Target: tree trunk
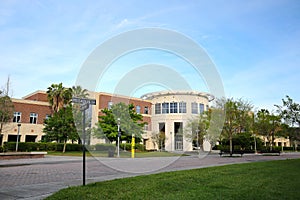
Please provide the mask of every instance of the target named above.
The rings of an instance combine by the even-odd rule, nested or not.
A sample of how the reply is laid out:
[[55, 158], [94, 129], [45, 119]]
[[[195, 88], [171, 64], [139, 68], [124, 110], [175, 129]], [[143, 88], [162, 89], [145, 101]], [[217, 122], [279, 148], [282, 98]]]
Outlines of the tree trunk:
[[66, 147], [66, 140], [64, 140], [63, 153], [65, 153]]
[[231, 157], [233, 152], [232, 143], [232, 136], [231, 134], [229, 139], [230, 141], [230, 155]]

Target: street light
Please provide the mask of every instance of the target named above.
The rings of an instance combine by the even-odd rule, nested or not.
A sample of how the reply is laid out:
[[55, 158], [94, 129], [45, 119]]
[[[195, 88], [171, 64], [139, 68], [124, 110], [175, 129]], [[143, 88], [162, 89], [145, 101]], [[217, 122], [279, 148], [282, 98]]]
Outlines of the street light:
[[172, 132], [170, 132], [171, 138], [171, 152], [173, 148], [172, 142], [173, 138], [172, 137]]
[[254, 148], [255, 154], [257, 154], [257, 150], [256, 139], [256, 133], [254, 136]]
[[199, 153], [199, 135], [198, 135], [199, 133], [199, 129], [196, 130], [197, 144], [197, 149]]
[[18, 150], [18, 148], [19, 136], [21, 123], [19, 123], [17, 124], [18, 128], [17, 136], [16, 147], [16, 153]]
[[118, 128], [118, 133], [117, 148], [117, 156], [119, 159], [120, 156], [119, 152], [120, 138], [121, 135], [120, 130], [120, 118], [116, 119], [118, 120], [118, 124], [117, 122]]

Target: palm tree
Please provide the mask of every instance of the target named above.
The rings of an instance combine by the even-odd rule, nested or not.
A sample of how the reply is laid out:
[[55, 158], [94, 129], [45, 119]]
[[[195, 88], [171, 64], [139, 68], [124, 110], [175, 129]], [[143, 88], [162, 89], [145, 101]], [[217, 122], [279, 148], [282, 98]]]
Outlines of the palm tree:
[[52, 110], [56, 113], [62, 108], [69, 104], [70, 104], [72, 97], [72, 89], [63, 87], [62, 83], [58, 83], [60, 84], [52, 84], [49, 88], [48, 86], [47, 94], [48, 100], [52, 107]]
[[[83, 135], [83, 131], [82, 133], [83, 126], [82, 113], [80, 109], [80, 104], [74, 104], [72, 105], [73, 111], [73, 116], [76, 127], [78, 134], [78, 142], [81, 143], [81, 141], [80, 139]], [[73, 97], [82, 98], [88, 98], [89, 94], [88, 95], [88, 90], [84, 89], [83, 90], [81, 86], [72, 86], [72, 95]], [[91, 127], [90, 129], [91, 119], [91, 114], [92, 113], [88, 114], [85, 124], [85, 127], [89, 127], [88, 128], [86, 131], [86, 136], [84, 136], [90, 138]]]
[[89, 96], [88, 91], [89, 90], [84, 89], [83, 90], [81, 86], [73, 86], [72, 89], [72, 96], [74, 97], [83, 98], [87, 98]]

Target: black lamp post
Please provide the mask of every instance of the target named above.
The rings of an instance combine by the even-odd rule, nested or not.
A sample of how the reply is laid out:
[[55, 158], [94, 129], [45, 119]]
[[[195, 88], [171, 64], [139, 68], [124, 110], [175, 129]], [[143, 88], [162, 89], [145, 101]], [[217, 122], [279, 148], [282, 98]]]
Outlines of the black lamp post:
[[121, 137], [120, 130], [120, 118], [116, 119], [119, 121], [117, 123], [118, 127], [118, 131], [117, 146], [117, 156], [119, 159], [120, 155], [119, 151], [120, 145], [120, 135]]
[[17, 124], [18, 128], [17, 136], [16, 147], [16, 153], [18, 150], [19, 136], [20, 131], [21, 123], [19, 123]]

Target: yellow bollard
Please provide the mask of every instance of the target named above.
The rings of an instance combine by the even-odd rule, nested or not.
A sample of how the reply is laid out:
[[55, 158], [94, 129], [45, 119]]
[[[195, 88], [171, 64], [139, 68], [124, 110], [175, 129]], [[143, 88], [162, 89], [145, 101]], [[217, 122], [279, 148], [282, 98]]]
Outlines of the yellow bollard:
[[134, 153], [135, 155], [135, 139], [134, 134], [132, 134], [132, 138], [131, 149], [131, 158], [134, 158], [135, 157]]

